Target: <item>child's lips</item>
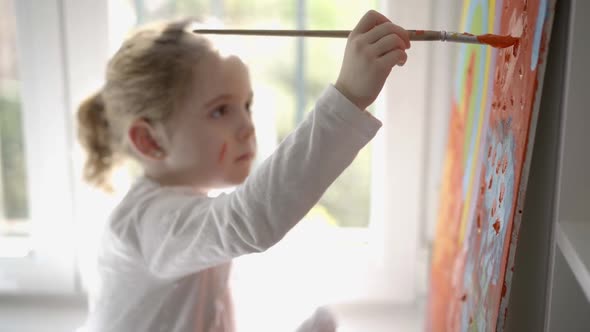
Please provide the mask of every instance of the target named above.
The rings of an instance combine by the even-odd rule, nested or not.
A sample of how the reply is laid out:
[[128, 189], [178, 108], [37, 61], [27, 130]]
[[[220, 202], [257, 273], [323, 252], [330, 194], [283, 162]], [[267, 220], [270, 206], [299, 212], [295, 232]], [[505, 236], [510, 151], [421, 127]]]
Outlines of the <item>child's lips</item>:
[[236, 162], [240, 162], [249, 161], [253, 159], [254, 155], [254, 154], [250, 152], [240, 155], [237, 159], [236, 157]]

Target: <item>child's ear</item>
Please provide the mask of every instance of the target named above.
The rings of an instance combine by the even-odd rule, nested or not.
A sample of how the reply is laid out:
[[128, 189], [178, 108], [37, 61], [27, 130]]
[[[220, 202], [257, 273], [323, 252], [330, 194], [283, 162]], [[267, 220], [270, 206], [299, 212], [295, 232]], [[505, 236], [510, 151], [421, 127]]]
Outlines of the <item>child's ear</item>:
[[139, 154], [148, 159], [155, 160], [162, 160], [165, 156], [165, 152], [158, 142], [155, 128], [150, 123], [144, 119], [136, 119], [131, 125], [128, 132], [129, 138], [134, 148]]

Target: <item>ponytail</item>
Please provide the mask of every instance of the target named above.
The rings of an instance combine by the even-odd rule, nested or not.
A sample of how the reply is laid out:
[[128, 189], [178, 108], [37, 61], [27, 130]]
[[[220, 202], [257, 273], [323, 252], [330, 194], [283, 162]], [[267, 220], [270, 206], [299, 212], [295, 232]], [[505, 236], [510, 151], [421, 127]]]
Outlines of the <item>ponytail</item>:
[[110, 174], [115, 162], [115, 153], [112, 142], [108, 119], [107, 120], [105, 105], [100, 92], [94, 94], [81, 103], [77, 112], [78, 128], [78, 137], [79, 141], [85, 150], [87, 154], [83, 172], [83, 178], [89, 183], [107, 191], [112, 191], [110, 180]]

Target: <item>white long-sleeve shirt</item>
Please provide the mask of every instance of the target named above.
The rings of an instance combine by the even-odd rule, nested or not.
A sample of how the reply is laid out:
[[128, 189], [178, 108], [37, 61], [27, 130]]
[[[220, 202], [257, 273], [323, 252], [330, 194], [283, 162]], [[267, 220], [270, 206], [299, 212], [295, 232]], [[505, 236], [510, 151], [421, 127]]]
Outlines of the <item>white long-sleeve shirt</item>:
[[212, 198], [194, 194], [190, 189], [181, 187], [163, 187], [144, 177], [136, 182], [109, 218], [103, 238], [99, 255], [100, 286], [84, 329], [91, 332], [163, 331], [180, 332], [192, 332], [195, 325], [194, 310], [199, 291], [197, 282], [198, 272], [210, 267], [230, 262], [233, 258], [246, 254], [264, 251], [279, 241], [316, 203], [328, 187], [354, 159], [357, 154], [375, 135], [382, 123], [369, 113], [359, 109], [330, 84], [319, 98], [314, 109], [305, 119], [247, 179], [231, 193]]

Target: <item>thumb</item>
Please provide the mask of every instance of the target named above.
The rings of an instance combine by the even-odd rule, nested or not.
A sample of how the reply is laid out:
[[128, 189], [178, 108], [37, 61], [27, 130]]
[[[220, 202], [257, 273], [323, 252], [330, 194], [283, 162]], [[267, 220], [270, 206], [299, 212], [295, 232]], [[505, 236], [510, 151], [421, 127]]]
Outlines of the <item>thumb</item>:
[[392, 22], [382, 14], [374, 10], [368, 10], [359, 21], [353, 31], [357, 33], [364, 33], [370, 30], [376, 26], [383, 23], [388, 22]]

